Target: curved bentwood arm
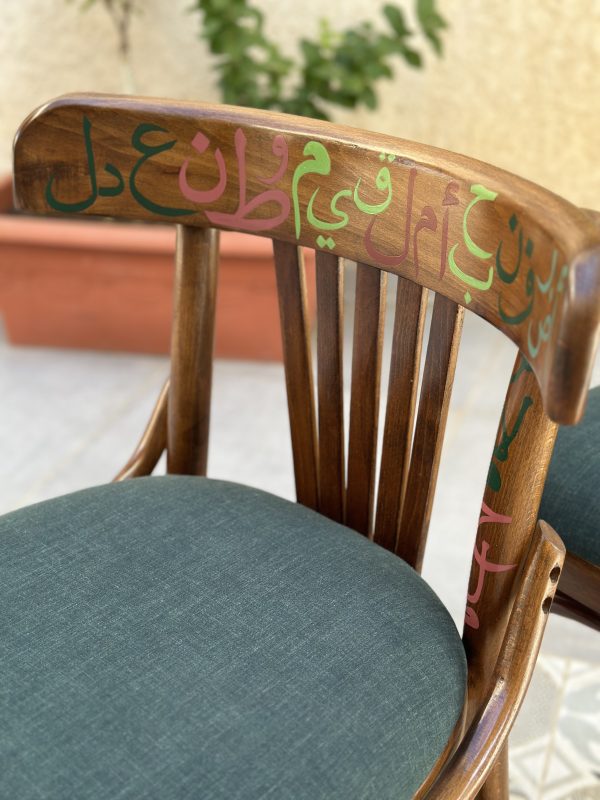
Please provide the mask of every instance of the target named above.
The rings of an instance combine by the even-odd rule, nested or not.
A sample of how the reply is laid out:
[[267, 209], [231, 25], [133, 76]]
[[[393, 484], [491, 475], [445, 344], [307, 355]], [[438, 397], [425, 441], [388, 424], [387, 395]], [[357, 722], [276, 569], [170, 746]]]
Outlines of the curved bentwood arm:
[[133, 454], [113, 480], [116, 482], [131, 478], [150, 475], [158, 462], [167, 445], [167, 419], [169, 384], [168, 379], [162, 388], [147, 425]]
[[15, 141], [16, 201], [23, 210], [59, 214], [93, 214], [246, 231], [304, 245], [380, 267], [416, 281], [475, 311], [505, 332], [525, 354], [538, 379], [547, 413], [558, 423], [573, 423], [581, 416], [600, 318], [600, 233], [589, 216], [566, 201], [518, 177], [465, 157], [394, 138], [284, 115], [228, 107], [105, 96], [65, 96], [37, 110], [22, 126]]
[[521, 705], [533, 673], [550, 608], [564, 560], [565, 552], [563, 543], [549, 525], [541, 521], [536, 528], [518, 582], [515, 600], [502, 645], [485, 700], [457, 750], [441, 771], [432, 789], [421, 796], [427, 800], [469, 800], [477, 795], [507, 740], [508, 734]]

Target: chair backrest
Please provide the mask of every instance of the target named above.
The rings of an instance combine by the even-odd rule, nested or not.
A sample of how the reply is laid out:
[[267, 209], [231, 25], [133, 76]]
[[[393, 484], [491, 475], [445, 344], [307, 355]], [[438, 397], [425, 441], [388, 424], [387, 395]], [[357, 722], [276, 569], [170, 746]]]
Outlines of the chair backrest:
[[[153, 468], [165, 429], [169, 471], [203, 474], [206, 469], [218, 228], [245, 231], [273, 238], [280, 307], [297, 500], [373, 538], [419, 569], [423, 556], [457, 354], [464, 307], [480, 315], [513, 340], [521, 351], [512, 376], [489, 473], [475, 549], [464, 631], [474, 697], [498, 654], [519, 569], [533, 529], [555, 431], [554, 422], [575, 423], [582, 412], [600, 324], [600, 231], [589, 214], [523, 179], [462, 156], [390, 137], [293, 117], [235, 108], [166, 101], [85, 95], [63, 97], [36, 111], [22, 126], [15, 143], [15, 195], [23, 211], [56, 214], [91, 214], [178, 224], [178, 236], [171, 378], [146, 437], [147, 448], [131, 475]], [[348, 443], [345, 439], [342, 370], [343, 258], [358, 261]], [[375, 484], [385, 291], [388, 272], [399, 277], [378, 488]], [[317, 297], [317, 403], [315, 398], [301, 246], [315, 248]], [[419, 368], [428, 291], [436, 292], [418, 401]]]

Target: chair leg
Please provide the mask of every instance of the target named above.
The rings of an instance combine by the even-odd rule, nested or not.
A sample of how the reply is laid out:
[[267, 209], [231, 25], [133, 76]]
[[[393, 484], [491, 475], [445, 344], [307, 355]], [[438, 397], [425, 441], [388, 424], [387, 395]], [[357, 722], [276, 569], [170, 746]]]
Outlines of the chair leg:
[[477, 795], [477, 800], [508, 800], [509, 796], [508, 752], [508, 745], [505, 745], [494, 765], [483, 787]]

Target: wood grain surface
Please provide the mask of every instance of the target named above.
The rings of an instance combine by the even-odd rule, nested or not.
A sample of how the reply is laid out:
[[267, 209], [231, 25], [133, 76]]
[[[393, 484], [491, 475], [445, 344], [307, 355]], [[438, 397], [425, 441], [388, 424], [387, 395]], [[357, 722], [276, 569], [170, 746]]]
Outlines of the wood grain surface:
[[594, 334], [600, 317], [599, 284], [600, 234], [592, 216], [537, 186], [489, 165], [441, 150], [390, 137], [264, 111], [139, 98], [75, 95], [58, 99], [36, 111], [22, 126], [15, 143], [16, 200], [24, 210], [60, 214], [94, 214], [247, 231], [328, 251], [394, 272], [440, 293], [489, 320], [513, 340], [527, 356], [538, 377], [547, 413], [559, 423], [573, 423], [583, 411]]

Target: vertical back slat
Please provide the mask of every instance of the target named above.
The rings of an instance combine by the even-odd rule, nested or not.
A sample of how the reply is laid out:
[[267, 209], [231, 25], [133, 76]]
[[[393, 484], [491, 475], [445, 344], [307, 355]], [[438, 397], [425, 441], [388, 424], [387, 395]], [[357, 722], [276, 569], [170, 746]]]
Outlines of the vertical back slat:
[[218, 231], [177, 225], [177, 237], [174, 294], [174, 314], [171, 344], [171, 368], [168, 404], [167, 441], [167, 471], [171, 473], [205, 475], [207, 467], [214, 333], [215, 306], [218, 264]]
[[318, 383], [318, 419], [319, 441], [318, 446], [319, 468], [319, 510], [328, 517], [342, 523], [344, 519], [345, 475], [344, 458], [343, 363], [343, 265], [339, 258], [331, 253], [317, 252], [316, 258]]
[[296, 489], [298, 502], [311, 508], [318, 510], [318, 482], [316, 448], [316, 428], [313, 379], [311, 362], [309, 330], [306, 307], [306, 292], [304, 270], [299, 249], [295, 244], [273, 241], [284, 360]]
[[464, 310], [454, 302], [436, 293], [434, 304], [411, 455], [411, 459], [395, 552], [417, 570], [421, 568], [433, 501], [446, 422], [457, 357]]
[[357, 267], [352, 369], [346, 505], [346, 522], [348, 526], [369, 536], [374, 499], [381, 364], [385, 310], [386, 272], [359, 262]]
[[377, 501], [377, 510], [374, 531], [374, 540], [387, 549], [394, 551], [407, 478], [418, 382], [422, 340], [427, 302], [427, 290], [408, 280], [398, 276], [398, 282], [388, 392]]

